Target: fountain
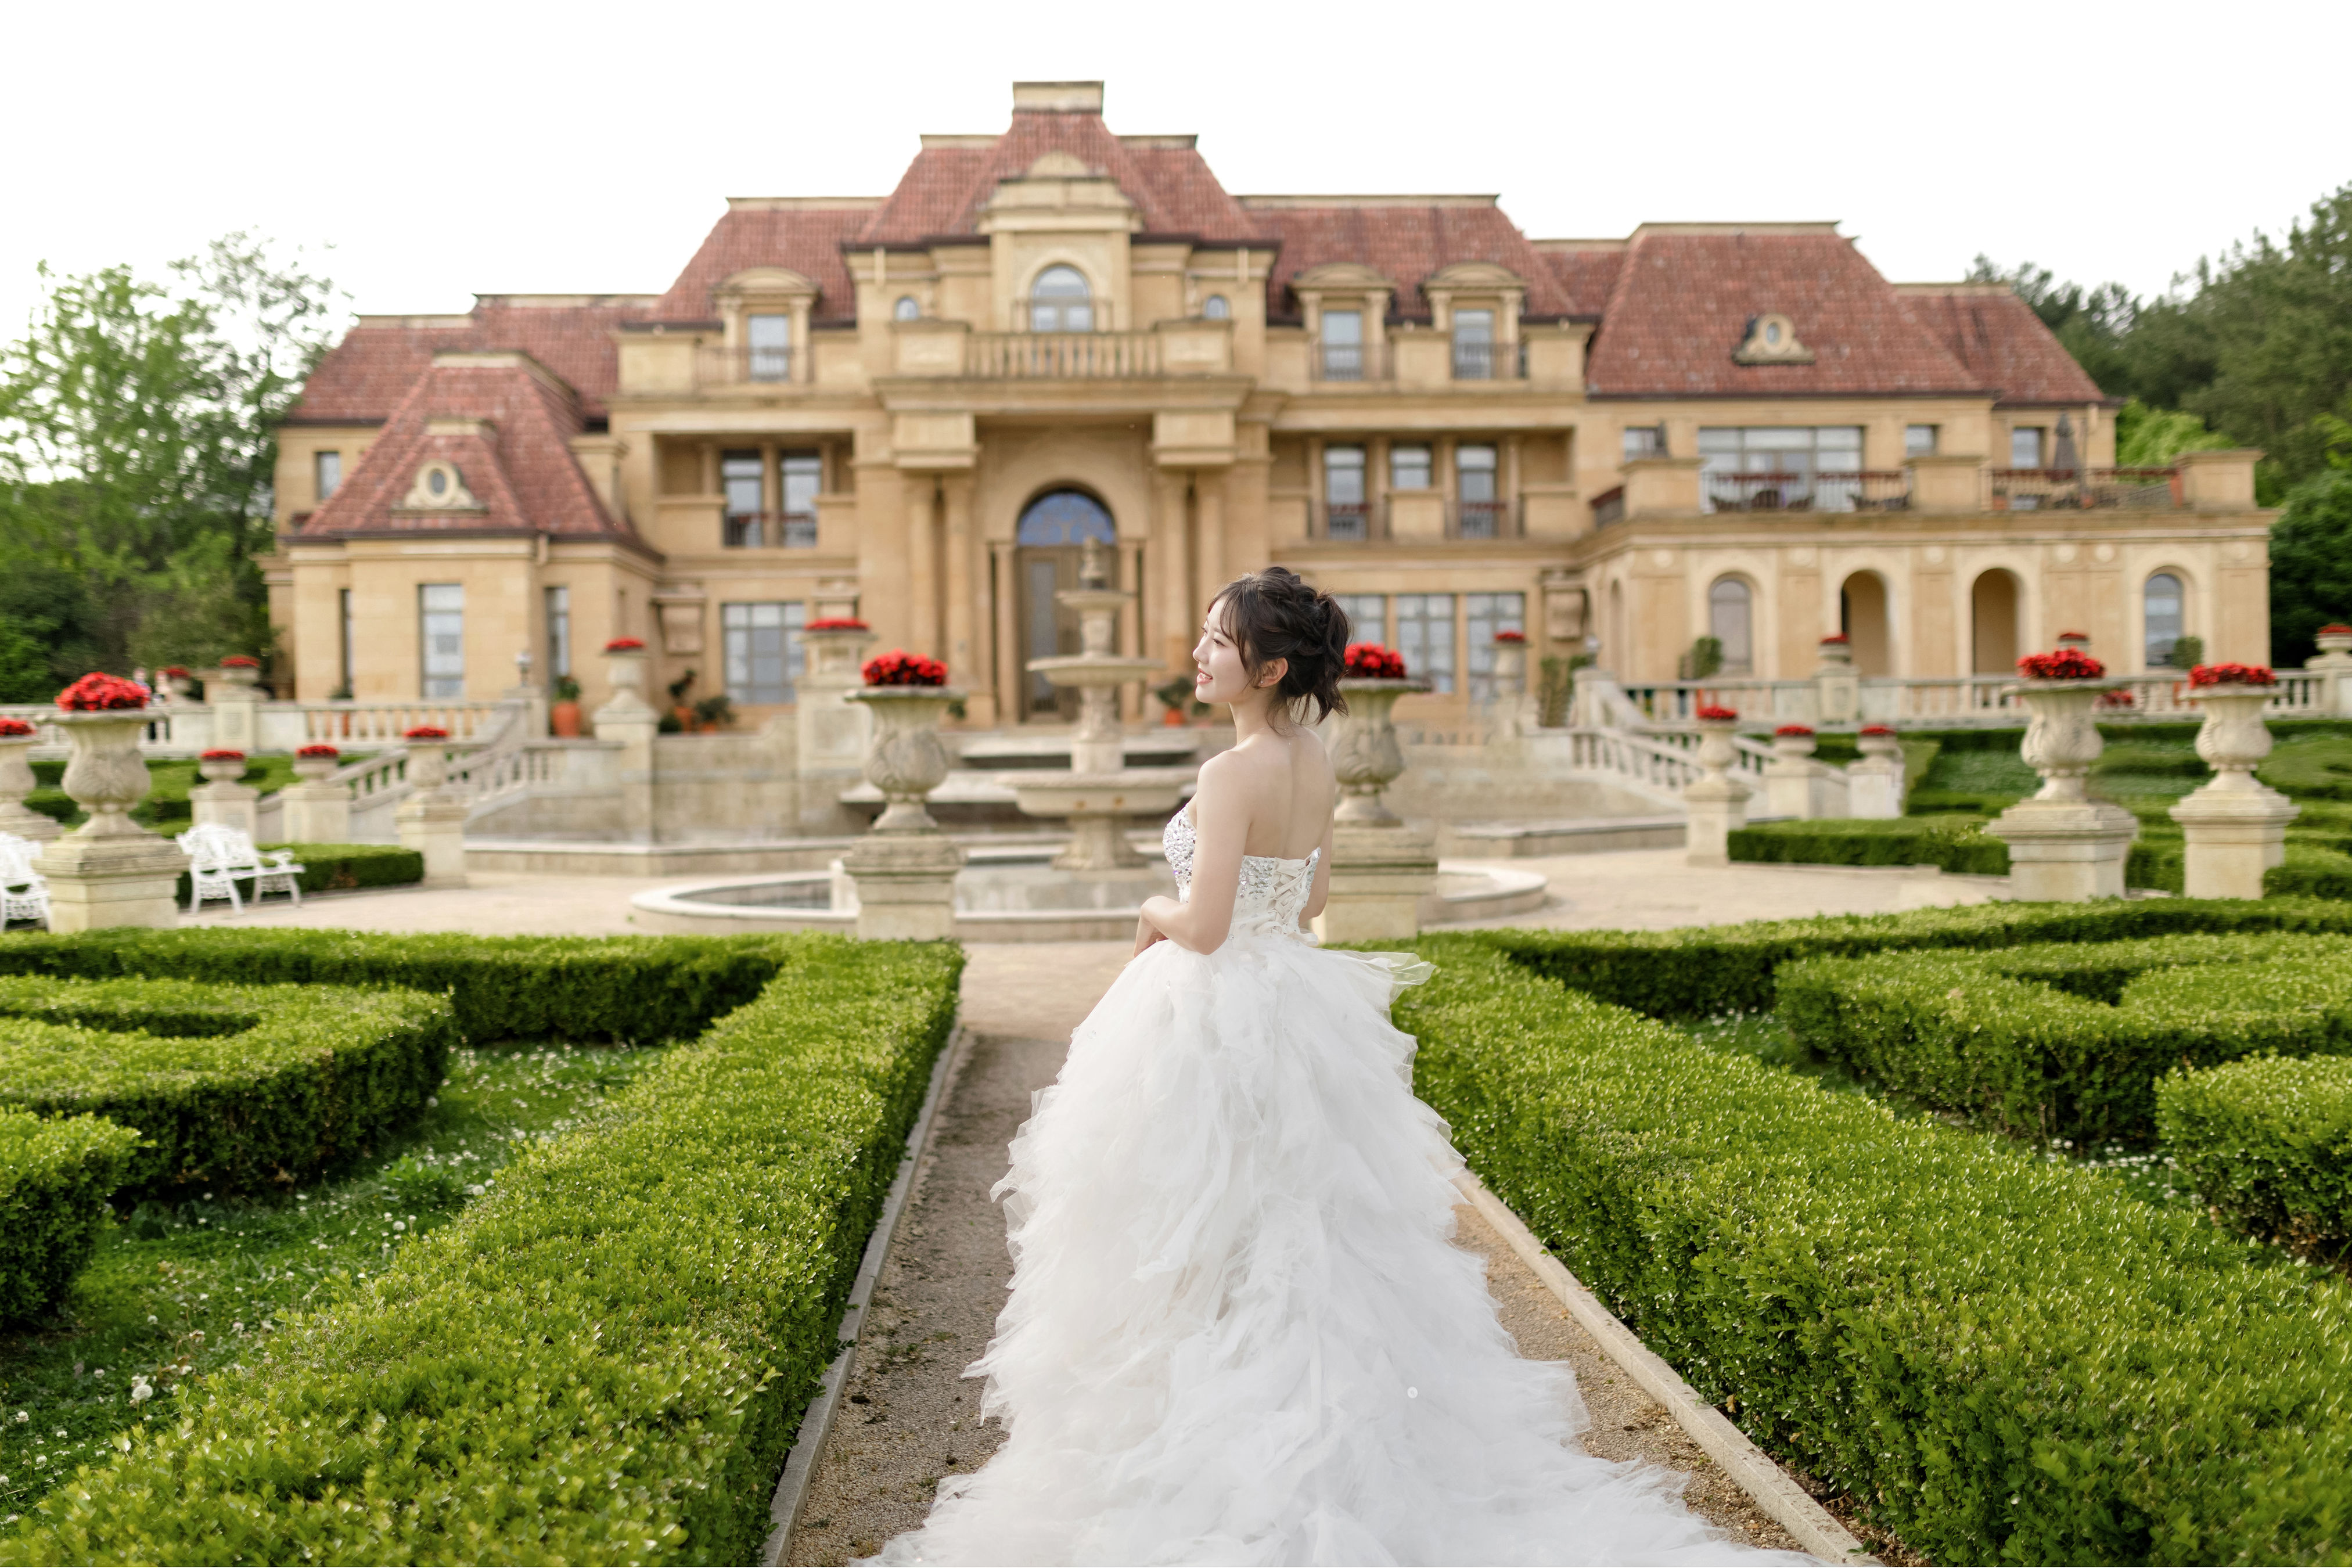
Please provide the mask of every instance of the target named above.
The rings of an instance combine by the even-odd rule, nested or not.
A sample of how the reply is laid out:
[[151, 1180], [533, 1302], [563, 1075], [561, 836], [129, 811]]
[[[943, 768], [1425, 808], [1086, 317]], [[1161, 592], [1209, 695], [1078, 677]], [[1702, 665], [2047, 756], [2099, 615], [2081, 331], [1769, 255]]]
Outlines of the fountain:
[[999, 782], [1014, 792], [1018, 810], [1028, 816], [1068, 818], [1072, 836], [1068, 847], [1052, 861], [1056, 869], [1091, 874], [1136, 872], [1147, 863], [1126, 840], [1126, 820], [1131, 815], [1163, 816], [1172, 812], [1196, 772], [1192, 767], [1130, 768], [1125, 765], [1123, 734], [1118, 713], [1117, 687], [1159, 671], [1159, 661], [1113, 653], [1116, 616], [1135, 595], [1108, 585], [1108, 550], [1098, 539], [1085, 544], [1078, 588], [1058, 592], [1056, 600], [1076, 609], [1081, 617], [1081, 652], [1031, 659], [1025, 667], [1056, 686], [1074, 688], [1080, 692], [1080, 717], [1067, 772], [1025, 771], [1003, 775]]

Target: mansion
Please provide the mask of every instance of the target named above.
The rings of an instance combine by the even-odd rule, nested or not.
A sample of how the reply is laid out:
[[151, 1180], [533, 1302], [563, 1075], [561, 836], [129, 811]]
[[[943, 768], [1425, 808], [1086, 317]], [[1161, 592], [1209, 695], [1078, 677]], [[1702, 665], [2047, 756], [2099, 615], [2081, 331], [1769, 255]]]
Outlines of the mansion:
[[[1625, 681], [1671, 679], [1699, 637], [1718, 639], [1725, 677], [1807, 677], [1822, 637], [1843, 632], [1864, 677], [1993, 674], [2073, 628], [2119, 674], [2163, 664], [2176, 637], [2201, 637], [2210, 658], [2267, 662], [2267, 513], [2253, 507], [2252, 452], [2198, 452], [2167, 470], [2115, 470], [2115, 407], [2005, 285], [1890, 283], [1829, 223], [1654, 223], [1619, 239], [1530, 239], [1488, 195], [1234, 195], [1186, 136], [1112, 132], [1097, 82], [1016, 83], [1008, 130], [929, 136], [887, 195], [737, 197], [662, 294], [484, 297], [465, 315], [364, 317], [318, 366], [280, 437], [276, 551], [264, 561], [284, 653], [278, 689], [301, 700], [482, 699], [569, 674], [601, 703], [606, 639], [644, 638], [657, 689], [695, 672], [686, 700], [725, 694], [753, 726], [793, 702], [804, 624], [860, 616], [879, 641], [943, 659], [977, 728], [1066, 718], [1026, 659], [1075, 649], [1076, 622], [1057, 602], [1089, 540], [1111, 545], [1125, 610], [1120, 648], [1183, 673], [1205, 599], [1234, 574], [1279, 562], [1343, 598], [1363, 639], [1391, 644], [1435, 690], [1411, 702], [1434, 719], [1486, 694], [1499, 630], [1524, 630], [1532, 655], [1591, 653]], [[1158, 716], [1138, 688], [1129, 715]]]

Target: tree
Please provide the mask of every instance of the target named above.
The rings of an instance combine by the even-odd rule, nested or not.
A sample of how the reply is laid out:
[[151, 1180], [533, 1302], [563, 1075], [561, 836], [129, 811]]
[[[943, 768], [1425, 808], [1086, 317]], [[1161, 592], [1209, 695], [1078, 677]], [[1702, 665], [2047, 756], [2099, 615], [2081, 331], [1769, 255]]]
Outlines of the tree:
[[2228, 437], [2209, 430], [2199, 417], [2181, 410], [2151, 408], [2134, 397], [2116, 415], [2116, 465], [2126, 468], [2167, 467], [2182, 452], [2229, 447], [2232, 444]]
[[269, 637], [262, 585], [251, 555], [267, 542], [277, 426], [328, 341], [336, 313], [332, 287], [296, 264], [275, 260], [267, 243], [239, 233], [173, 267], [173, 288], [137, 279], [127, 267], [51, 281], [26, 337], [0, 353], [0, 649], [29, 638], [51, 650], [46, 679], [59, 682], [93, 666], [124, 670], [133, 662], [199, 664], [236, 652], [266, 653]]
[[2302, 666], [2316, 650], [2315, 633], [2322, 625], [2352, 618], [2352, 468], [2330, 469], [2295, 487], [2287, 496], [2284, 510], [2272, 531], [2271, 557], [2272, 658], [2280, 667]]

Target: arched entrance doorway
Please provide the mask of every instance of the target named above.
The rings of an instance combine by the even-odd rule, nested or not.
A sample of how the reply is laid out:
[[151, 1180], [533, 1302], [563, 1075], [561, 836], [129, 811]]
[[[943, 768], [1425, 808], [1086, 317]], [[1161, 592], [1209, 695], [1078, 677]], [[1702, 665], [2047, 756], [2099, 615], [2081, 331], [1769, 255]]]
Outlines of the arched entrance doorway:
[[2019, 649], [2021, 592], [2018, 578], [2008, 570], [1996, 568], [1984, 572], [1975, 581], [1971, 590], [1973, 672], [1981, 675], [2006, 675], [2014, 673]]
[[1891, 618], [1885, 582], [1874, 572], [1864, 571], [1852, 574], [1840, 589], [1841, 629], [1849, 638], [1853, 667], [1858, 676], [1882, 677], [1893, 674]]
[[[1055, 600], [1056, 592], [1078, 586], [1082, 548], [1090, 539], [1115, 545], [1118, 529], [1107, 509], [1094, 496], [1070, 488], [1041, 493], [1024, 510], [1016, 526], [1019, 645], [1022, 660], [1079, 652], [1079, 618]], [[1020, 717], [1024, 721], [1075, 721], [1078, 694], [1072, 689], [1059, 689], [1024, 668]]]

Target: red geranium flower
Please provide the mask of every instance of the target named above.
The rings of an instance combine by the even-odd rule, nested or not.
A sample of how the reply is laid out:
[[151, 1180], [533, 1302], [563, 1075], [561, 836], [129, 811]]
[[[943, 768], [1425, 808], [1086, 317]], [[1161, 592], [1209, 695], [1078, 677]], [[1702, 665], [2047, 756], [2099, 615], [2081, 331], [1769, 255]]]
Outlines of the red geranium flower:
[[1851, 639], [1846, 634], [1840, 633], [1824, 637], [1818, 640], [1822, 644], [1831, 644], [1843, 645], [1850, 643]]
[[1718, 705], [1702, 705], [1696, 710], [1696, 718], [1702, 721], [1725, 722], [1737, 721], [1739, 716], [1737, 710]]
[[316, 743], [301, 746], [296, 752], [297, 758], [312, 759], [334, 759], [340, 756], [339, 749], [331, 744]]
[[604, 651], [608, 654], [618, 652], [635, 650], [642, 650], [646, 646], [643, 640], [639, 638], [624, 637], [611, 639], [604, 645]]
[[2090, 640], [2089, 634], [2079, 631], [2062, 631], [2056, 634], [2057, 640], [2078, 640], [2086, 642]]
[[1895, 731], [1889, 726], [1875, 724], [1862, 727], [1858, 733], [1863, 736], [1879, 737], [1895, 735]]
[[1406, 678], [1406, 665], [1401, 654], [1377, 643], [1367, 642], [1347, 645], [1343, 655], [1343, 674], [1357, 679], [1401, 679]]
[[2352, 626], [2340, 623], [2331, 623], [2318, 628], [2319, 635], [2352, 635]]
[[17, 738], [34, 734], [37, 731], [36, 726], [22, 720], [14, 718], [0, 717], [0, 738]]
[[2094, 679], [2103, 678], [2105, 672], [2102, 663], [2077, 649], [2066, 648], [2053, 652], [2027, 655], [2017, 662], [2019, 670], [2026, 679], [2044, 680]]
[[445, 728], [428, 725], [414, 727], [404, 731], [404, 738], [413, 741], [437, 741], [448, 739], [448, 732]]
[[1816, 731], [1811, 727], [1801, 724], [1789, 724], [1778, 727], [1774, 732], [1777, 737], [1813, 737]]
[[253, 657], [241, 655], [233, 655], [223, 658], [220, 662], [224, 668], [258, 668], [260, 661]]
[[1524, 631], [1513, 629], [1502, 629], [1494, 634], [1494, 640], [1498, 643], [1525, 643], [1526, 637]]
[[803, 628], [804, 632], [865, 631], [869, 629], [866, 621], [853, 617], [828, 617], [808, 623]]
[[246, 754], [240, 751], [224, 748], [205, 750], [200, 753], [200, 761], [224, 762], [232, 760], [244, 761]]
[[2192, 687], [2210, 687], [2222, 685], [2272, 686], [2276, 683], [2275, 674], [2270, 668], [2235, 663], [2225, 663], [2210, 666], [2200, 665], [2192, 668], [2189, 679]]
[[190, 677], [191, 673], [187, 668], [174, 665], [163, 668], [160, 673], [167, 677], [185, 679]]
[[925, 687], [942, 687], [947, 683], [948, 670], [941, 662], [925, 656], [909, 654], [902, 650], [891, 650], [866, 662], [862, 670], [865, 685], [879, 687], [900, 686]]
[[137, 682], [99, 671], [85, 675], [61, 691], [56, 700], [59, 709], [69, 711], [93, 711], [144, 709], [149, 696], [148, 690]]

